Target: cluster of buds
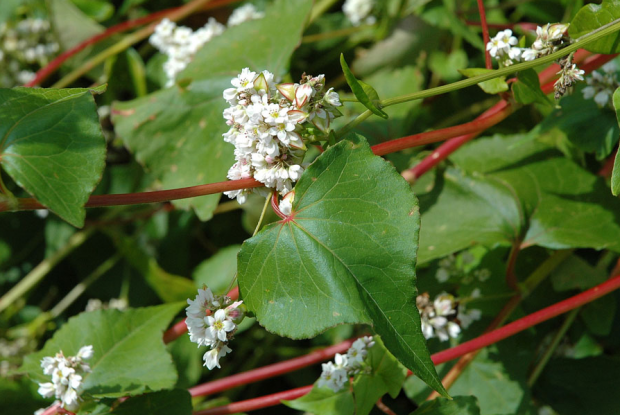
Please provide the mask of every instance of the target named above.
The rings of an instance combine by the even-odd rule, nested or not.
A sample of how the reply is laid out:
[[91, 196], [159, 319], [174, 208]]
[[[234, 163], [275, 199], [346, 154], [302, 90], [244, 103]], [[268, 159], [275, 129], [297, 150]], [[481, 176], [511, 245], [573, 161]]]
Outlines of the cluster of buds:
[[[198, 50], [215, 37], [221, 35], [227, 27], [218, 22], [213, 18], [209, 18], [208, 22], [202, 27], [195, 31], [187, 27], [179, 26], [165, 17], [156, 27], [149, 40], [151, 44], [168, 57], [163, 67], [168, 81], [166, 85], [168, 87], [173, 85], [178, 74], [191, 62]], [[264, 13], [256, 10], [251, 3], [234, 10], [228, 21], [228, 27], [236, 26], [247, 21], [264, 17]]]
[[62, 351], [58, 353], [53, 357], [44, 357], [41, 361], [41, 366], [45, 375], [52, 375], [52, 382], [40, 383], [38, 391], [43, 397], [54, 397], [61, 401], [63, 407], [68, 410], [75, 411], [79, 406], [80, 396], [83, 378], [86, 374], [92, 372], [89, 366], [84, 360], [90, 359], [93, 355], [93, 349], [92, 345], [81, 347], [76, 356], [65, 357]]
[[620, 87], [620, 83], [617, 78], [617, 72], [618, 68], [614, 62], [609, 62], [600, 68], [602, 72], [594, 71], [590, 76], [586, 77], [587, 86], [583, 88], [582, 93], [585, 99], [594, 99], [595, 103], [601, 108], [608, 106], [614, 106], [611, 99], [616, 89]]
[[[303, 75], [300, 83], [288, 83], [276, 84], [272, 73], [265, 71], [258, 73], [252, 71], [248, 68], [244, 68], [241, 73], [230, 82], [234, 87], [224, 90], [223, 96], [230, 106], [222, 113], [230, 130], [223, 134], [224, 140], [234, 145], [236, 163], [229, 169], [228, 178], [232, 180], [244, 179], [252, 177], [283, 196], [291, 192], [295, 182], [300, 178], [305, 168], [302, 162], [307, 149], [306, 142], [324, 140], [329, 132], [331, 120], [342, 114], [335, 108], [341, 105], [338, 94], [332, 89], [324, 91], [324, 75], [314, 76]], [[246, 189], [224, 192], [231, 198], [237, 198], [239, 203], [244, 203], [251, 190]], [[265, 188], [257, 191], [267, 196]]]
[[59, 50], [59, 45], [55, 39], [51, 30], [49, 21], [37, 18], [35, 19], [27, 18], [16, 24], [8, 23], [0, 23], [0, 87], [6, 88], [28, 83], [35, 77], [35, 70], [48, 64], [51, 59]]
[[343, 12], [353, 26], [358, 26], [363, 23], [368, 24], [374, 24], [376, 21], [376, 17], [370, 14], [374, 7], [374, 0], [346, 0], [342, 8]]
[[349, 379], [363, 370], [370, 370], [364, 361], [367, 355], [367, 350], [373, 346], [374, 342], [372, 336], [367, 336], [358, 339], [354, 342], [345, 355], [340, 354], [336, 354], [333, 363], [332, 361], [322, 364], [322, 373], [318, 381], [318, 388], [327, 387], [336, 393], [341, 390]]
[[516, 46], [519, 42], [510, 29], [505, 30], [500, 32], [488, 42], [486, 48], [490, 55], [496, 59], [501, 66], [508, 66], [520, 61], [530, 61], [550, 54], [558, 50], [566, 44], [568, 40], [564, 35], [569, 25], [567, 24], [548, 24], [542, 27], [538, 26], [536, 31], [537, 37], [530, 48], [521, 48]]
[[584, 81], [584, 71], [576, 67], [576, 64], [572, 63], [573, 54], [572, 54], [559, 60], [558, 63], [562, 69], [557, 73], [561, 77], [554, 83], [555, 99], [558, 100], [566, 93], [567, 89], [573, 86], [578, 81]]
[[234, 302], [227, 296], [214, 296], [210, 289], [206, 288], [198, 290], [198, 294], [194, 300], [187, 299], [189, 305], [186, 309], [186, 323], [191, 341], [197, 343], [199, 347], [204, 345], [210, 348], [203, 356], [205, 366], [210, 370], [216, 367], [220, 368], [219, 359], [232, 351], [227, 344], [233, 339], [238, 325], [245, 317], [242, 301]]
[[[437, 338], [441, 341], [446, 341], [452, 338], [456, 338], [461, 332], [461, 328], [466, 328], [475, 320], [480, 319], [482, 313], [478, 310], [472, 310], [466, 313], [465, 308], [459, 305], [454, 296], [446, 293], [439, 294], [431, 303], [430, 297], [428, 293], [423, 293], [417, 297], [416, 304], [421, 316], [421, 327], [423, 335], [426, 339]], [[480, 295], [478, 290], [476, 293], [472, 293], [472, 298]]]

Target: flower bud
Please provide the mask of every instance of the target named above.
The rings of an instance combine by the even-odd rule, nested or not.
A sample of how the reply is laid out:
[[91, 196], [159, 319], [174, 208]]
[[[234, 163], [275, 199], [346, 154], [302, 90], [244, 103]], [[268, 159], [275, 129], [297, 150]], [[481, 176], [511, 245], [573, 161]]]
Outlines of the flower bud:
[[293, 102], [295, 98], [295, 84], [291, 83], [282, 83], [276, 85], [277, 90], [290, 102]]

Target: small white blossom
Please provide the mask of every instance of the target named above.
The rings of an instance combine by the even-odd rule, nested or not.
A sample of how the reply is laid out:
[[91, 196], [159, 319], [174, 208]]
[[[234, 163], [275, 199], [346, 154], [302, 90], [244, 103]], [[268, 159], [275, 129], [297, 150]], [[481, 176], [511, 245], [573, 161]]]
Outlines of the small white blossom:
[[602, 66], [599, 71], [594, 71], [591, 75], [586, 78], [587, 86], [582, 89], [582, 93], [585, 99], [593, 99], [598, 106], [602, 108], [608, 106], [613, 107], [612, 98], [614, 92], [620, 85], [620, 83], [617, 78], [617, 67], [613, 61]]
[[453, 296], [445, 293], [438, 296], [432, 303], [427, 293], [418, 296], [416, 300], [417, 306], [421, 316], [421, 329], [423, 334], [426, 339], [436, 337], [443, 341], [457, 337], [461, 331], [459, 324], [455, 321], [457, 313], [456, 308], [456, 302]]
[[335, 393], [341, 390], [349, 379], [349, 378], [360, 372], [363, 367], [368, 365], [364, 361], [367, 355], [367, 349], [374, 345], [373, 337], [367, 336], [358, 339], [354, 342], [345, 355], [341, 354], [336, 354], [333, 361], [322, 364], [322, 373], [317, 384], [319, 388], [326, 387], [334, 391]]
[[233, 351], [224, 343], [218, 342], [214, 348], [206, 352], [203, 357], [204, 362], [204, 366], [211, 370], [216, 367], [221, 369], [219, 359], [223, 357]]
[[343, 6], [343, 11], [346, 16], [354, 26], [358, 26], [363, 23], [369, 24], [373, 24], [376, 22], [376, 18], [371, 15], [372, 10], [374, 6], [374, 0], [346, 0]]
[[227, 333], [233, 331], [236, 327], [234, 323], [231, 320], [227, 319], [226, 312], [222, 309], [220, 309], [215, 312], [214, 316], [209, 316], [206, 318], [209, 326], [208, 330], [212, 338], [216, 338], [222, 341], [227, 341]]
[[52, 375], [52, 382], [40, 383], [38, 391], [43, 397], [55, 397], [61, 401], [62, 406], [71, 411], [77, 410], [79, 404], [83, 378], [84, 375], [91, 372], [90, 366], [84, 361], [93, 357], [93, 347], [89, 345], [81, 348], [76, 356], [71, 357], [67, 357], [61, 352], [52, 357], [44, 357], [41, 361], [41, 365], [44, 375]]

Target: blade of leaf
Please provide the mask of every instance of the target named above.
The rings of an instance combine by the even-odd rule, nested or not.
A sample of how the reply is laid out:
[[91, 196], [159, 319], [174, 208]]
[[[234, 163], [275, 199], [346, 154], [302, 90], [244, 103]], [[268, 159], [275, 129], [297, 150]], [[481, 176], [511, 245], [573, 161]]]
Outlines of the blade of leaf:
[[516, 101], [525, 105], [536, 102], [547, 105], [553, 105], [553, 103], [542, 91], [540, 87], [540, 82], [536, 71], [532, 69], [529, 69], [524, 71], [520, 71], [517, 76], [518, 81], [514, 83], [512, 89], [514, 97]]
[[[620, 150], [618, 150], [615, 157], [614, 165], [612, 173], [611, 184], [612, 194], [617, 197], [620, 193]], [[615, 90], [613, 97], [613, 103], [619, 125], [620, 125], [620, 88]]]
[[[489, 94], [496, 94], [502, 92], [508, 91], [509, 88], [506, 82], [506, 76], [495, 78], [490, 80], [479, 83], [478, 86], [485, 92]], [[460, 73], [469, 78], [495, 71], [491, 69], [481, 68], [468, 68], [466, 69], [459, 70]]]
[[100, 179], [105, 165], [105, 140], [102, 133], [93, 95], [105, 91], [105, 86], [94, 89], [38, 89], [26, 88], [0, 89], [0, 164], [18, 185], [34, 196], [37, 200], [71, 224], [77, 227], [83, 226], [85, 214], [84, 205]]
[[364, 106], [375, 114], [387, 120], [388, 115], [382, 110], [375, 105], [375, 104], [379, 99], [378, 95], [372, 87], [360, 81], [354, 76], [346, 62], [343, 54], [341, 54], [340, 61], [345, 78], [352, 91], [357, 98]]
[[416, 307], [415, 269], [419, 223], [418, 203], [409, 186], [390, 164], [373, 155], [363, 136], [350, 136], [352, 140], [345, 140], [325, 151], [306, 171], [295, 187], [294, 219], [272, 224], [244, 243], [238, 257], [238, 278], [242, 296], [249, 310], [255, 313], [260, 323], [270, 331], [293, 338], [309, 338], [332, 326], [344, 323], [372, 323], [391, 353], [433, 388], [445, 394], [430, 358], [420, 326], [420, 317]]
[[[571, 38], [575, 39], [585, 35], [607, 24], [612, 22], [620, 17], [620, 1], [616, 0], [605, 0], [600, 4], [588, 4], [580, 9], [575, 16], [570, 24], [568, 32]], [[620, 53], [620, 33], [617, 32], [585, 45], [584, 49], [594, 53], [609, 54]]]
[[88, 362], [93, 371], [84, 378], [84, 391], [96, 397], [116, 397], [141, 394], [145, 392], [173, 388], [178, 378], [170, 355], [167, 351], [162, 338], [163, 333], [172, 319], [186, 303], [178, 303], [121, 311], [113, 309], [84, 313], [72, 318], [58, 330], [54, 334], [41, 351], [26, 356], [18, 372], [25, 373], [36, 382], [48, 382], [50, 377], [44, 375], [39, 362], [44, 356], [53, 356], [61, 350], [68, 356], [75, 355], [82, 346], [93, 345], [94, 351], [93, 356]]

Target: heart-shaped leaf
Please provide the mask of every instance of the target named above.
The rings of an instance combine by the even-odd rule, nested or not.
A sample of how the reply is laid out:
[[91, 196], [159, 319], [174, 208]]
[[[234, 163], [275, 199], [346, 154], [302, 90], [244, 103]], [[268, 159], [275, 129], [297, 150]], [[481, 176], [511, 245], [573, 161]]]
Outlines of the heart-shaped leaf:
[[433, 388], [445, 394], [429, 355], [420, 327], [420, 317], [416, 307], [415, 269], [419, 220], [417, 202], [408, 185], [390, 164], [373, 155], [363, 136], [351, 136], [351, 140], [345, 140], [325, 151], [306, 171], [296, 186], [292, 217], [267, 227], [257, 235], [244, 243], [238, 258], [238, 277], [241, 294], [249, 310], [255, 313], [260, 323], [270, 331], [293, 338], [311, 337], [332, 326], [344, 323], [368, 323], [373, 325], [392, 354]]
[[84, 204], [100, 179], [105, 165], [105, 143], [100, 126], [93, 94], [105, 91], [105, 86], [95, 89], [38, 89], [26, 88], [0, 89], [0, 164], [17, 184], [34, 196], [37, 200], [74, 226], [82, 227], [85, 215]]

